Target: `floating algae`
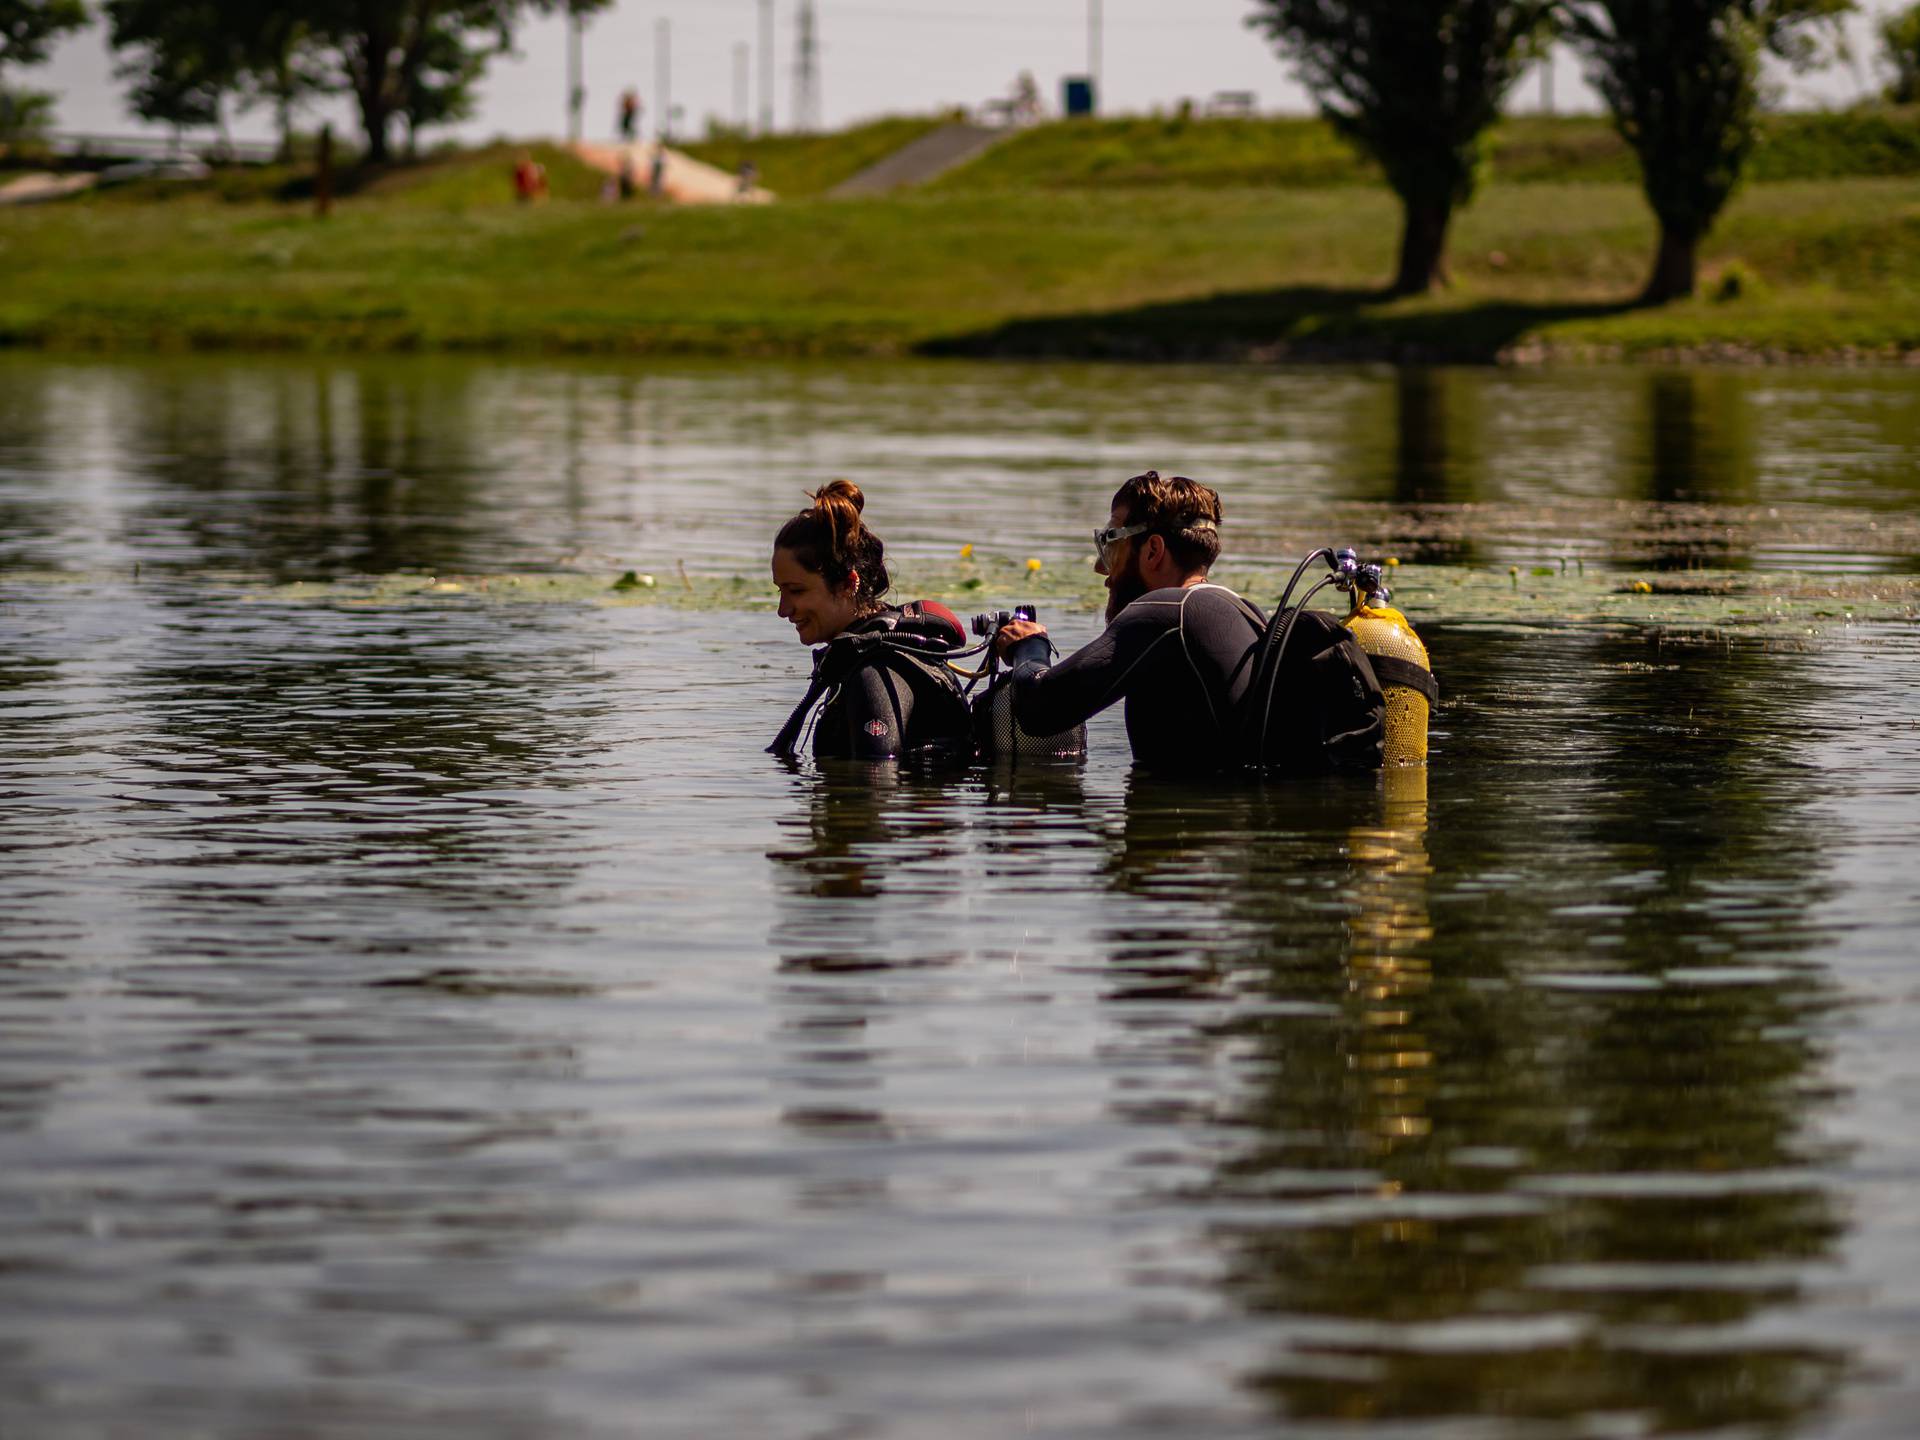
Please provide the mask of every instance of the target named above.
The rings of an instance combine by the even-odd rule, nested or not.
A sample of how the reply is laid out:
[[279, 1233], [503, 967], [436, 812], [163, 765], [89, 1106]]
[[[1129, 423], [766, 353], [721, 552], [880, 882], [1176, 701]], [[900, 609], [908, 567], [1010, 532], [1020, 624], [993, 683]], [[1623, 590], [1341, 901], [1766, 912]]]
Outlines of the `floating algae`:
[[[1507, 627], [1608, 626], [1669, 630], [1727, 630], [1786, 625], [1816, 628], [1859, 621], [1920, 619], [1920, 575], [1832, 575], [1809, 572], [1755, 572], [1705, 569], [1679, 572], [1572, 570], [1544, 564], [1513, 566], [1400, 565], [1393, 571], [1394, 603], [1419, 625], [1466, 624]], [[187, 585], [203, 593], [230, 592], [245, 603], [384, 608], [506, 605], [645, 606], [758, 613], [772, 610], [777, 600], [761, 574], [680, 572], [681, 585], [659, 585], [652, 574], [572, 571], [448, 575], [413, 573], [349, 576], [326, 582], [270, 583], [228, 573], [170, 574], [164, 582], [150, 576], [140, 584]], [[1057, 613], [1098, 612], [1107, 599], [1100, 577], [1088, 567], [1054, 563], [1035, 569], [1027, 559], [972, 554], [956, 562], [905, 562], [895, 569], [896, 596], [935, 599], [963, 612], [1027, 600]], [[1214, 578], [1264, 605], [1271, 605], [1292, 565], [1229, 565]], [[18, 591], [59, 584], [132, 584], [128, 576], [17, 573], [0, 577], [0, 586]], [[1340, 603], [1324, 591], [1321, 600], [1332, 610]]]

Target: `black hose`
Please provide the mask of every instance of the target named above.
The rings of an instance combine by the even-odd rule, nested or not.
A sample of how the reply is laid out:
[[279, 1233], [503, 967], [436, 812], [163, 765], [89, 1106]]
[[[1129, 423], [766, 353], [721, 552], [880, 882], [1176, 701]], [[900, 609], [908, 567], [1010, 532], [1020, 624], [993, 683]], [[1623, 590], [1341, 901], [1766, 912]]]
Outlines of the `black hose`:
[[1261, 767], [1265, 765], [1272, 706], [1286, 646], [1298, 616], [1315, 594], [1339, 578], [1336, 572], [1321, 578], [1302, 598], [1298, 606], [1278, 612], [1269, 627], [1270, 638], [1277, 629], [1277, 639], [1273, 645], [1273, 658], [1271, 671], [1266, 670], [1264, 660], [1255, 677], [1265, 676], [1266, 695], [1258, 741], [1257, 762]]
[[1324, 559], [1332, 569], [1336, 563], [1336, 554], [1331, 548], [1322, 547], [1308, 553], [1299, 563], [1282, 592], [1277, 607], [1277, 611], [1284, 611], [1287, 607], [1289, 597], [1304, 572], [1316, 558]]
[[[1314, 560], [1323, 559], [1332, 567], [1336, 561], [1332, 548], [1322, 547], [1309, 552], [1302, 558], [1282, 592], [1272, 620], [1268, 625], [1260, 650], [1254, 673], [1255, 685], [1265, 675], [1277, 641], [1280, 617], [1286, 613], [1289, 598], [1301, 577]], [[1263, 721], [1263, 728], [1258, 744], [1259, 763], [1264, 764], [1266, 740]]]

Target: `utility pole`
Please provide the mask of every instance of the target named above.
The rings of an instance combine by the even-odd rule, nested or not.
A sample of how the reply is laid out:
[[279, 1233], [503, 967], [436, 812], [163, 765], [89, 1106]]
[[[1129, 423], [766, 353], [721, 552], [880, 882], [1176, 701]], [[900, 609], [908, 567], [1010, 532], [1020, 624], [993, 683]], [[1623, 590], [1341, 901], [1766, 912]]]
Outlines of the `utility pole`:
[[656, 24], [656, 138], [663, 143], [671, 139], [671, 26], [669, 18], [660, 18]]
[[1089, 48], [1088, 73], [1092, 83], [1094, 113], [1099, 113], [1102, 107], [1102, 0], [1089, 0], [1088, 25], [1088, 40]]
[[744, 41], [734, 45], [734, 94], [733, 115], [734, 123], [743, 136], [747, 133], [750, 121], [750, 66], [751, 46]]
[[568, 4], [568, 133], [570, 141], [577, 143], [582, 139], [582, 121], [585, 99], [583, 75], [583, 21], [581, 13], [576, 4]]
[[818, 53], [816, 18], [813, 0], [801, 0], [798, 18], [798, 37], [796, 58], [794, 103], [796, 131], [803, 134], [810, 133], [819, 126]]
[[760, 0], [760, 72], [761, 86], [759, 131], [764, 135], [773, 133], [775, 124], [774, 37], [773, 0]]

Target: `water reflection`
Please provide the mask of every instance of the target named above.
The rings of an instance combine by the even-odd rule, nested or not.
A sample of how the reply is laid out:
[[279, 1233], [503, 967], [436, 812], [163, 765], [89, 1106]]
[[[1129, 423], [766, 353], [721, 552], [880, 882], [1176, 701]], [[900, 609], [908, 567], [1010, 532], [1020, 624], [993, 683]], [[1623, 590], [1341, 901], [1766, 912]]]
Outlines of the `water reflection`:
[[1150, 462], [1217, 481], [1229, 497], [1233, 555], [1293, 555], [1333, 534], [1430, 561], [1535, 559], [1569, 550], [1603, 562], [1734, 563], [1759, 550], [1768, 564], [1901, 563], [1920, 551], [1920, 522], [1913, 518], [1915, 378], [1891, 373], [1609, 370], [1514, 373], [1445, 368], [1263, 371], [940, 365], [805, 367], [506, 366], [457, 360], [79, 362], [0, 356], [0, 564], [130, 572], [133, 564], [257, 570], [283, 579], [404, 570], [467, 571], [556, 567], [734, 570], [759, 562], [767, 525], [827, 474], [855, 474], [875, 497], [877, 521], [903, 559], [950, 555], [957, 538], [1064, 561], [1083, 559], [1073, 540], [1122, 476]]
[[[1243, 1136], [1207, 1186], [1230, 1295], [1275, 1324], [1279, 1346], [1253, 1379], [1286, 1416], [1354, 1420], [1500, 1415], [1552, 1418], [1651, 1408], [1659, 1429], [1786, 1421], [1821, 1405], [1846, 1371], [1841, 1349], [1751, 1333], [1759, 1318], [1801, 1302], [1807, 1265], [1834, 1257], [1842, 1221], [1813, 1166], [1827, 1158], [1803, 1138], [1825, 1092], [1811, 1032], [1829, 985], [1804, 963], [1814, 936], [1796, 920], [1826, 892], [1817, 861], [1796, 852], [1794, 804], [1767, 790], [1777, 753], [1752, 741], [1751, 721], [1797, 684], [1798, 657], [1751, 651], [1671, 670], [1649, 666], [1646, 641], [1603, 638], [1570, 667], [1562, 656], [1515, 656], [1489, 668], [1476, 636], [1447, 636], [1452, 663], [1555, 687], [1585, 669], [1593, 684], [1567, 687], [1548, 708], [1616, 717], [1647, 714], [1652, 692], [1696, 716], [1695, 744], [1647, 735], [1622, 721], [1589, 729], [1590, 812], [1544, 832], [1525, 774], [1549, 757], [1519, 746], [1496, 808], [1448, 793], [1449, 823], [1489, 841], [1429, 856], [1428, 807], [1417, 786], [1382, 788], [1377, 822], [1262, 832], [1269, 852], [1344, 856], [1344, 873], [1315, 883], [1254, 884], [1272, 935], [1259, 951], [1259, 1004], [1243, 1006], [1216, 1034], [1246, 1087], [1221, 1118]], [[1512, 733], [1479, 737], [1448, 753], [1444, 777]], [[1597, 896], [1547, 878], [1554, 871], [1618, 877]], [[1212, 867], [1259, 873], [1224, 842]]]
[[1710, 507], [1746, 507], [1756, 501], [1756, 481], [1746, 388], [1728, 375], [1705, 370], [1685, 369], [1653, 372], [1647, 383], [1646, 453], [1639, 461], [1647, 477], [1650, 498], [1673, 515], [1679, 535], [1655, 533], [1648, 561], [1656, 568], [1668, 570], [1705, 567], [1750, 569], [1753, 540], [1747, 525], [1714, 526], [1704, 512]]

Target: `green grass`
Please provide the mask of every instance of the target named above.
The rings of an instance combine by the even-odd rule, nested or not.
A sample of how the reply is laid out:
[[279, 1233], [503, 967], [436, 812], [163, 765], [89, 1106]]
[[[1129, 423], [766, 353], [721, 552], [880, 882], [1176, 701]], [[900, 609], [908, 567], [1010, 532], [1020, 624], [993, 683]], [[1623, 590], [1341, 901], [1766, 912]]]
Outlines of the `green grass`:
[[[1305, 188], [1381, 184], [1378, 167], [1359, 156], [1322, 120], [1305, 118], [1215, 119], [1166, 117], [1063, 122], [1028, 129], [936, 183], [949, 193], [1003, 189], [1046, 189], [1277, 186]], [[1920, 109], [1766, 116], [1748, 175], [1755, 182], [1920, 175]], [[1489, 178], [1506, 183], [1634, 183], [1638, 173], [1633, 155], [1605, 118], [1521, 116], [1502, 121], [1489, 137]]]
[[1386, 301], [1376, 288], [1391, 269], [1398, 211], [1380, 189], [1179, 188], [1156, 197], [1149, 224], [1133, 191], [932, 192], [885, 200], [688, 209], [566, 201], [526, 208], [505, 199], [504, 150], [477, 164], [386, 175], [318, 222], [303, 204], [217, 202], [211, 193], [138, 208], [121, 195], [0, 214], [0, 343], [79, 348], [469, 349], [723, 355], [968, 354], [1226, 358], [1374, 356], [1484, 360], [1541, 346], [1630, 354], [1673, 351], [1820, 354], [1852, 349], [1920, 350], [1920, 179], [1864, 179], [1749, 186], [1704, 249], [1708, 280], [1738, 262], [1743, 295], [1637, 311], [1624, 306], [1643, 278], [1655, 232], [1635, 186], [1495, 184], [1456, 223], [1453, 288], [1427, 299]]
[[888, 117], [838, 132], [816, 135], [786, 135], [701, 142], [680, 147], [691, 156], [729, 172], [737, 172], [743, 161], [751, 159], [759, 171], [759, 182], [785, 200], [817, 196], [938, 127], [943, 121], [930, 117]]

